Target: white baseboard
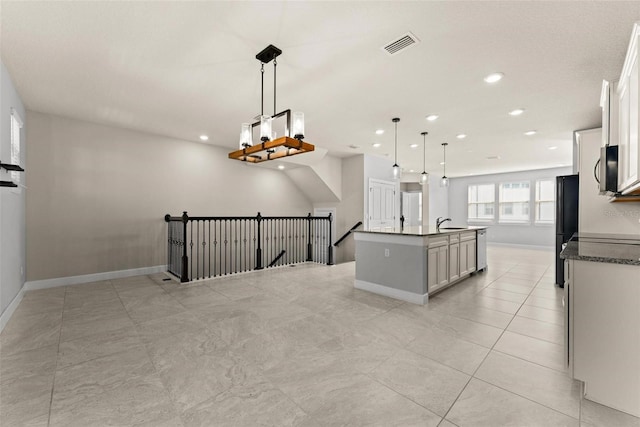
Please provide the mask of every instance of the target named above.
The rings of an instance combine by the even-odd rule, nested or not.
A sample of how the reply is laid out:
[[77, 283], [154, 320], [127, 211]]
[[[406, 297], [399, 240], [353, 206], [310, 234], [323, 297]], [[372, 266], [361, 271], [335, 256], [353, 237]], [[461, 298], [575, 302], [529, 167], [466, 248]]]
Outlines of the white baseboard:
[[0, 333], [2, 331], [17, 308], [19, 304], [23, 298], [24, 294], [25, 287], [24, 284], [18, 293], [0, 316]]
[[521, 244], [509, 243], [493, 242], [487, 242], [487, 246], [509, 247], [525, 249], [542, 250], [555, 250], [554, 246], [527, 245]]
[[24, 286], [24, 291], [42, 289], [79, 284], [89, 283], [98, 281], [115, 279], [141, 275], [158, 273], [167, 271], [168, 265], [160, 265], [158, 266], [146, 267], [133, 269], [113, 271], [90, 274], [40, 280], [26, 282]]
[[385, 286], [361, 280], [356, 279], [354, 285], [355, 288], [368, 291], [374, 293], [385, 296], [416, 304], [423, 305], [428, 301], [428, 293], [422, 294], [418, 294]]

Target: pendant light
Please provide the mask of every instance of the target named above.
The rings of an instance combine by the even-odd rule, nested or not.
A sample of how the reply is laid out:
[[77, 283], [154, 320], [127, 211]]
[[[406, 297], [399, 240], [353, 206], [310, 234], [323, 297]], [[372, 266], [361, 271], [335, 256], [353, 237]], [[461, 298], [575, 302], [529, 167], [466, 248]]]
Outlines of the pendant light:
[[420, 177], [420, 182], [419, 180], [420, 185], [424, 185], [428, 183], [429, 174], [426, 171], [426, 136], [429, 133], [425, 131], [420, 134], [423, 135], [423, 171]]
[[401, 120], [398, 118], [393, 118], [392, 121], [394, 123], [395, 127], [395, 141], [394, 145], [395, 149], [394, 164], [392, 168], [393, 178], [396, 179], [400, 179], [401, 177], [401, 169], [397, 162], [397, 123]]
[[445, 142], [445, 143], [440, 144], [443, 146], [443, 176], [441, 179], [440, 186], [443, 187], [448, 187], [449, 183], [449, 180], [446, 175], [446, 146], [449, 144]]

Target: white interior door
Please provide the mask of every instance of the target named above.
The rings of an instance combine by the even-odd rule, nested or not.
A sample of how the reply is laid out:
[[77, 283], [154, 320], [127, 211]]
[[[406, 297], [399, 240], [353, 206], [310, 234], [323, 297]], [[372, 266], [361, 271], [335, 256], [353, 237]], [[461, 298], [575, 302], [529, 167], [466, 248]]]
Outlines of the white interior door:
[[401, 210], [404, 217], [404, 227], [417, 226], [421, 225], [421, 219], [422, 221], [421, 212], [421, 202], [422, 194], [415, 192], [402, 192], [402, 208]]
[[395, 225], [396, 195], [396, 186], [394, 182], [370, 179], [369, 184], [368, 223], [369, 230], [374, 231], [393, 231]]

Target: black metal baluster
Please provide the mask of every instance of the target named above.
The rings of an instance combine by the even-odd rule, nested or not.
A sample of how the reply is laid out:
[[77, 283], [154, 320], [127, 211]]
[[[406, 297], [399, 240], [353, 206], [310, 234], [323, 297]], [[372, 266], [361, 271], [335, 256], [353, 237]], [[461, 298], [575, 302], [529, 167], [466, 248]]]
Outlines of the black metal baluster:
[[[217, 245], [220, 241], [220, 235], [219, 231], [220, 227], [220, 221], [216, 220], [214, 225], [213, 232], [213, 238], [215, 242], [213, 249], [213, 259], [216, 265], [213, 270], [215, 272], [215, 276], [217, 276], [220, 269], [220, 247]], [[218, 252], [218, 258], [216, 261], [216, 252]]]
[[256, 261], [256, 270], [260, 270], [263, 269], [262, 263], [262, 259], [261, 238], [261, 217], [260, 212], [258, 212], [257, 219], [257, 238]]

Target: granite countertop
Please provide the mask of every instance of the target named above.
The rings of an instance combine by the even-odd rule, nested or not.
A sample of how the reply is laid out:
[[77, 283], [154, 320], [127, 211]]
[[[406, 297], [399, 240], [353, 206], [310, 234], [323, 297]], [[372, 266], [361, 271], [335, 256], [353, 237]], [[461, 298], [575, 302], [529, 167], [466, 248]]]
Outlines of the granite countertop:
[[569, 241], [565, 249], [561, 252], [560, 257], [564, 259], [598, 262], [611, 263], [640, 266], [640, 236], [636, 235], [606, 234], [590, 233], [576, 233]]
[[432, 226], [428, 227], [414, 226], [412, 227], [405, 227], [402, 229], [397, 229], [393, 231], [377, 231], [357, 230], [354, 232], [365, 233], [387, 234], [396, 235], [421, 236], [428, 236], [441, 235], [460, 232], [486, 229], [486, 226], [472, 226], [458, 227], [454, 226], [448, 227], [443, 227], [438, 230]]

